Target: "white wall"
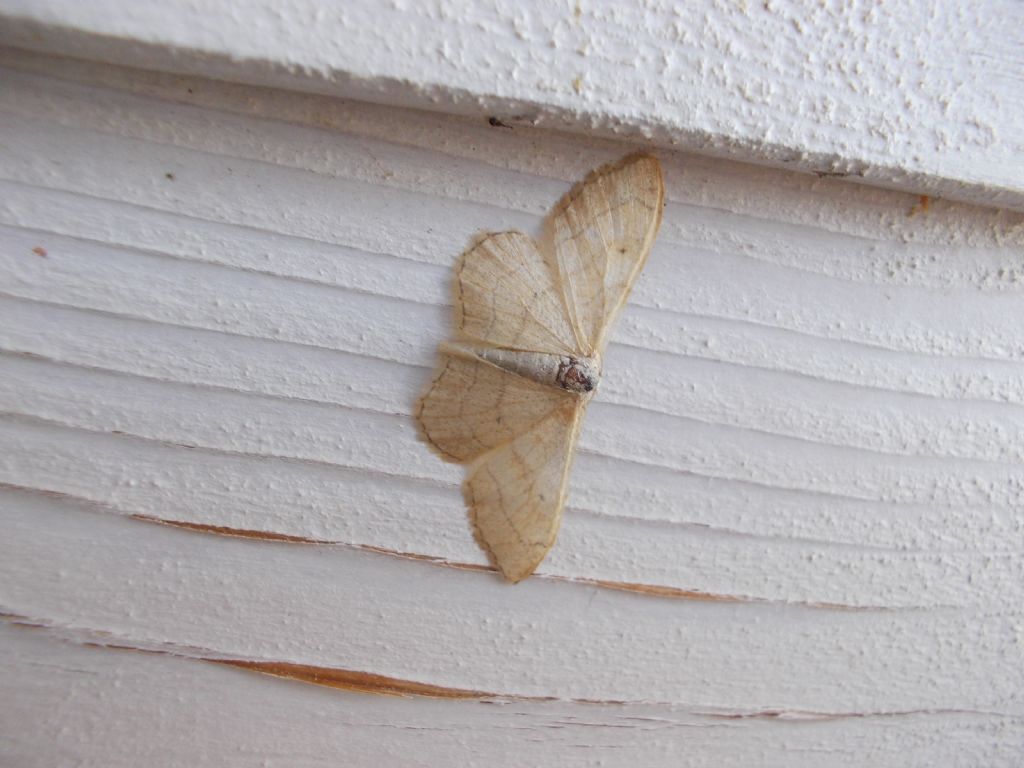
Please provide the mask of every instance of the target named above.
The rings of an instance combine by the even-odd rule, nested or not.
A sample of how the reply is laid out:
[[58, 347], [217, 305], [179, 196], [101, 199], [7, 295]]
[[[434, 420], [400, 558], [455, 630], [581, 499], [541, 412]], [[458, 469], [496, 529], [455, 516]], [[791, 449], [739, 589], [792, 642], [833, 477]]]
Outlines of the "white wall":
[[[448, 327], [450, 267], [475, 231], [516, 227], [535, 232], [546, 209], [586, 170], [629, 151], [629, 144], [469, 119], [6, 51], [0, 57], [0, 604], [4, 617], [0, 756], [15, 765], [338, 764], [519, 764], [704, 765], [1018, 765], [1024, 746], [1021, 523], [1024, 380], [1022, 214], [663, 150], [669, 198], [660, 239], [608, 350], [605, 382], [588, 415], [562, 535], [538, 576], [512, 588], [489, 570], [470, 533], [458, 488], [460, 473], [418, 443], [409, 414]], [[401, 700], [367, 694], [385, 689], [418, 694]], [[276, 677], [208, 661], [243, 661]]]

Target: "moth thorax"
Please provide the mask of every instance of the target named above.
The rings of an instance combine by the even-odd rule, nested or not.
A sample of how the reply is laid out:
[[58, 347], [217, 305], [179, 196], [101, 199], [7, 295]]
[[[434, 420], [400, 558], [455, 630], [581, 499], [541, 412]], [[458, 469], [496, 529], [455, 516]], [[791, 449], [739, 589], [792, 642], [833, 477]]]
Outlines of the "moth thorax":
[[593, 391], [598, 385], [600, 378], [599, 368], [595, 360], [591, 358], [579, 358], [567, 357], [562, 359], [556, 377], [557, 384], [565, 390], [578, 393], [587, 393]]

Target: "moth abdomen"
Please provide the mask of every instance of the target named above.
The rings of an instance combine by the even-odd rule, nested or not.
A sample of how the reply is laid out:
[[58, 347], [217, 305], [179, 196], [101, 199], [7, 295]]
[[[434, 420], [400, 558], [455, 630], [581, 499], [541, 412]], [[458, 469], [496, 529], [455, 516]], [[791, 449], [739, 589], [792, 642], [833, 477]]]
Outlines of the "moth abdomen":
[[[460, 348], [464, 354], [478, 357], [503, 369], [544, 385], [558, 388], [571, 393], [583, 395], [595, 390], [600, 380], [600, 368], [596, 358], [494, 348], [465, 346]], [[458, 345], [446, 345], [450, 348], [454, 348]]]

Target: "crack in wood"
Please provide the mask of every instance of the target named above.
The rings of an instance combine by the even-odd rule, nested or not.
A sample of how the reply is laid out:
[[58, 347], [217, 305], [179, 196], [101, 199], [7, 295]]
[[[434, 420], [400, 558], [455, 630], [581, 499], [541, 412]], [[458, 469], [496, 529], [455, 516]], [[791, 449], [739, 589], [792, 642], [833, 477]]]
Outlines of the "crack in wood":
[[[399, 551], [377, 546], [316, 539], [277, 533], [171, 520], [132, 513], [131, 518], [141, 521], [166, 525], [196, 532], [275, 542], [328, 545], [356, 549], [399, 558], [419, 561], [453, 569], [493, 573], [497, 571], [493, 566], [459, 562], [444, 558]], [[541, 578], [661, 598], [680, 599], [709, 602], [736, 603], [771, 603], [776, 601], [733, 595], [712, 593], [669, 586], [561, 576], [550, 574], [537, 574]], [[867, 611], [896, 610], [879, 606], [853, 606], [824, 602], [793, 602], [792, 604], [810, 608], [845, 611]]]
[[[61, 627], [0, 608], [0, 621], [27, 631], [42, 631], [61, 641], [95, 649], [164, 656], [240, 669], [282, 679], [339, 690], [372, 695], [475, 701], [483, 704], [509, 702], [548, 703], [560, 702], [571, 704], [619, 707], [640, 704], [666, 706], [691, 715], [711, 720], [730, 721], [760, 720], [790, 723], [961, 714], [1024, 720], [1024, 716], [1006, 712], [967, 708], [928, 708], [897, 710], [831, 712], [807, 709], [787, 708], [742, 711], [680, 705], [667, 702], [588, 698], [570, 698], [491, 692], [440, 685], [343, 668], [309, 665], [290, 662], [216, 657], [208, 649], [192, 648], [144, 647], [110, 639], [109, 633], [80, 628]], [[663, 718], [631, 716], [625, 719], [643, 722], [665, 722]]]
[[[522, 697], [510, 697], [488, 692], [435, 685], [359, 671], [282, 662], [241, 660], [235, 659], [202, 659], [207, 662], [244, 669], [271, 676], [327, 687], [362, 693], [381, 695], [407, 697], [411, 696], [447, 699], [499, 699], [512, 698], [523, 701]], [[528, 700], [555, 700], [552, 698], [528, 697]]]

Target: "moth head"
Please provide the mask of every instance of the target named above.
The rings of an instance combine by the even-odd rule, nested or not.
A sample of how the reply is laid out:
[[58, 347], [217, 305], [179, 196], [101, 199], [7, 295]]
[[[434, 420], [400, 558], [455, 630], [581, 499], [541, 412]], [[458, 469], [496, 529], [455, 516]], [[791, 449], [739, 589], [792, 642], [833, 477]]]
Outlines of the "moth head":
[[557, 376], [557, 383], [565, 390], [581, 394], [591, 393], [596, 388], [600, 380], [600, 372], [598, 362], [591, 358], [571, 358], [564, 358], [559, 368]]

